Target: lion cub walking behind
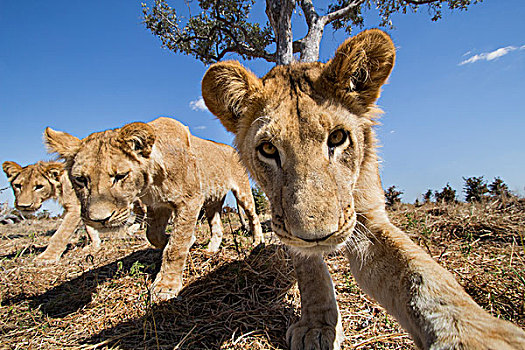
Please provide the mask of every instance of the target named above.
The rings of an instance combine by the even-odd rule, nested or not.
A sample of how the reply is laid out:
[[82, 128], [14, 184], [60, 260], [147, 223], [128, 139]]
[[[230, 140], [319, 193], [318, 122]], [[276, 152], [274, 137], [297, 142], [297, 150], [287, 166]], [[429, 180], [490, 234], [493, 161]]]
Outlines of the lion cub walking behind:
[[[164, 249], [161, 268], [153, 284], [152, 291], [153, 299], [164, 300], [177, 296], [182, 287], [182, 274], [188, 252], [194, 240], [194, 227], [200, 210], [203, 205], [212, 230], [212, 237], [208, 249], [214, 251], [218, 249], [222, 238], [222, 230], [220, 222], [220, 213], [225, 196], [231, 190], [248, 217], [255, 245], [262, 241], [262, 231], [251, 192], [248, 177], [235, 150], [229, 146], [201, 139], [190, 134], [188, 128], [177, 121], [169, 118], [160, 118], [148, 123], [132, 123], [116, 129], [91, 134], [82, 140], [68, 134], [47, 128], [44, 136], [48, 148], [66, 160], [66, 167], [82, 207], [82, 217], [84, 221], [98, 228], [120, 227], [129, 217], [134, 201], [140, 199], [147, 207], [147, 238], [156, 248]], [[170, 236], [166, 235], [165, 230], [172, 213], [175, 213], [174, 228]]]
[[[3, 165], [3, 169], [13, 190], [15, 198], [15, 205], [21, 212], [32, 212], [38, 210], [47, 199], [57, 199], [64, 209], [64, 219], [52, 237], [46, 250], [36, 258], [36, 262], [49, 263], [58, 261], [64, 251], [71, 236], [81, 222], [80, 211], [80, 205], [64, 167], [64, 163], [56, 162], [39, 162], [23, 167], [13, 161], [5, 161]], [[101, 242], [98, 231], [87, 224], [86, 229], [91, 241], [89, 248], [95, 250], [99, 248]]]

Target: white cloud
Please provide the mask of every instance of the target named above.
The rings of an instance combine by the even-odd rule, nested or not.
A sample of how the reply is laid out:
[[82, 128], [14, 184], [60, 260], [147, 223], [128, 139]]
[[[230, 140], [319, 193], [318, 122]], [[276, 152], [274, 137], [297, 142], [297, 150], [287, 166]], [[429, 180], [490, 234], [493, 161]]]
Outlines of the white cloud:
[[524, 45], [520, 47], [510, 46], [500, 48], [491, 52], [481, 53], [473, 56], [459, 63], [459, 65], [465, 65], [463, 64], [473, 63], [482, 60], [491, 61], [503, 56], [509, 53], [510, 52], [520, 49], [521, 50], [525, 49], [525, 45]]
[[190, 101], [190, 108], [195, 111], [206, 111], [208, 110], [202, 97], [200, 97], [196, 100], [192, 101]]
[[193, 129], [198, 130], [203, 130], [207, 128], [206, 126], [202, 125], [198, 126], [193, 127]]

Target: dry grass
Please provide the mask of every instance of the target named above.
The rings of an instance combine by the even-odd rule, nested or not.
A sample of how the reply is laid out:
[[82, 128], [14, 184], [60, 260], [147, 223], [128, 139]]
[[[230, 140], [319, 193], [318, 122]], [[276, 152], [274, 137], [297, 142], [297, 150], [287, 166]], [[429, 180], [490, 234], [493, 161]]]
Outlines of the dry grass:
[[[85, 233], [79, 230], [60, 262], [51, 266], [35, 266], [32, 260], [45, 246], [58, 222], [41, 220], [0, 226], [0, 348], [12, 349], [283, 349], [286, 328], [299, 317], [299, 296], [288, 255], [271, 234], [267, 233], [270, 243], [253, 249], [234, 224], [225, 223], [225, 238], [220, 254], [208, 255], [203, 251], [209, 235], [203, 225], [198, 231], [196, 245], [192, 248], [185, 273], [185, 287], [179, 299], [153, 305], [148, 300], [148, 289], [159, 267], [161, 253], [148, 246], [142, 231], [134, 235], [103, 235], [103, 249], [94, 255], [83, 249]], [[515, 322], [525, 328], [525, 247], [524, 242], [525, 212], [523, 203], [516, 202], [509, 206], [487, 205], [424, 206], [417, 208], [406, 205], [391, 213], [392, 221], [405, 230], [437, 260], [453, 272], [478, 303], [495, 315]], [[340, 254], [334, 254], [326, 259], [334, 278], [346, 336], [344, 349], [414, 349], [409, 337], [383, 309], [360, 291], [352, 277], [345, 259]]]

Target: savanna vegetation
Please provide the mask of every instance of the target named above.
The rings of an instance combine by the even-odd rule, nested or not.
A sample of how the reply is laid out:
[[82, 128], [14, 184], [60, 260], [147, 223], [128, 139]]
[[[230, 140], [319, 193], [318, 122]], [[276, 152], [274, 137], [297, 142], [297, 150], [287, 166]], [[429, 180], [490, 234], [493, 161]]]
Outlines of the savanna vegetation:
[[[196, 227], [197, 241], [191, 251], [185, 271], [185, 286], [179, 298], [158, 304], [150, 303], [148, 289], [160, 266], [161, 254], [147, 243], [142, 230], [134, 234], [102, 234], [102, 249], [96, 253], [84, 249], [86, 237], [84, 230], [80, 228], [61, 260], [57, 264], [40, 266], [33, 263], [34, 257], [43, 250], [57, 226], [59, 218], [33, 218], [0, 226], [0, 342], [2, 348], [13, 349], [285, 349], [285, 331], [298, 318], [300, 311], [299, 293], [293, 277], [293, 269], [285, 249], [270, 231], [268, 211], [262, 215], [267, 241], [266, 245], [252, 248], [249, 235], [241, 229], [235, 211], [228, 207], [222, 217], [226, 235], [221, 250], [215, 255], [208, 255], [204, 249], [209, 238], [208, 225], [200, 224]], [[482, 177], [481, 181], [465, 181], [464, 193], [485, 183], [488, 190], [479, 201], [443, 200], [450, 197], [436, 194], [453, 190], [449, 185], [422, 198], [417, 205], [396, 200], [389, 213], [393, 222], [404, 230], [436, 260], [454, 274], [472, 297], [492, 314], [525, 327], [525, 200], [511, 194], [503, 182], [497, 179], [488, 184]], [[392, 317], [359, 289], [342, 254], [335, 253], [326, 258], [334, 280], [346, 334], [345, 349], [414, 349], [413, 343]], [[256, 201], [264, 204], [264, 195], [255, 190]]]

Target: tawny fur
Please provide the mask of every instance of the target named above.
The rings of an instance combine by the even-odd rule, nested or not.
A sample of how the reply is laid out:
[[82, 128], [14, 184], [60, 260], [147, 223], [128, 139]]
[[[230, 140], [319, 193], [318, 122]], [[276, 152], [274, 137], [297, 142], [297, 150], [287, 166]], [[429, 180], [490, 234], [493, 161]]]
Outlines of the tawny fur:
[[[203, 206], [211, 228], [212, 236], [208, 249], [212, 252], [218, 250], [222, 237], [220, 214], [226, 193], [231, 190], [248, 217], [255, 245], [262, 241], [262, 230], [257, 216], [247, 174], [240, 162], [237, 152], [230, 146], [201, 139], [190, 134], [188, 128], [177, 121], [169, 118], [160, 118], [148, 123], [131, 123], [120, 128], [92, 134], [82, 140], [62, 132], [46, 129], [45, 138], [48, 147], [65, 159], [69, 175], [82, 207], [82, 219], [96, 227], [117, 227], [126, 221], [135, 201], [140, 199], [147, 207], [147, 238], [156, 248], [164, 249], [161, 269], [153, 283], [153, 299], [167, 299], [177, 296], [182, 286], [182, 274], [188, 252], [194, 240], [194, 228], [199, 212]], [[166, 226], [173, 213], [173, 232], [168, 236], [165, 232]]]
[[[72, 235], [81, 222], [80, 213], [80, 204], [75, 194], [63, 163], [57, 162], [39, 162], [23, 167], [13, 161], [5, 161], [3, 165], [3, 169], [7, 176], [13, 190], [15, 198], [15, 207], [23, 212], [32, 212], [38, 210], [46, 200], [55, 199], [61, 204], [64, 210], [64, 219], [52, 237], [45, 251], [35, 258], [37, 262], [47, 263], [57, 261], [65, 250]], [[92, 243], [85, 248], [97, 250], [100, 246], [99, 232], [91, 226], [86, 225], [86, 230]]]
[[[343, 336], [332, 281], [322, 257], [323, 253], [344, 247], [353, 273], [360, 286], [386, 308], [412, 336], [418, 347], [425, 349], [525, 349], [525, 332], [511, 323], [493, 317], [476, 304], [449, 273], [441, 267], [403, 232], [390, 223], [385, 210], [384, 196], [379, 175], [375, 136], [373, 128], [378, 111], [374, 104], [394, 65], [395, 48], [388, 35], [378, 30], [368, 30], [344, 42], [329, 63], [297, 63], [287, 66], [276, 66], [260, 80], [235, 61], [213, 64], [203, 78], [202, 93], [207, 106], [235, 136], [235, 141], [243, 162], [268, 196], [272, 207], [272, 224], [277, 235], [291, 248], [301, 296], [301, 319], [288, 330], [287, 339], [291, 349], [338, 349]], [[330, 136], [341, 130], [347, 135], [340, 144], [330, 144]], [[262, 145], [267, 150], [277, 149], [275, 153], [261, 152]]]

